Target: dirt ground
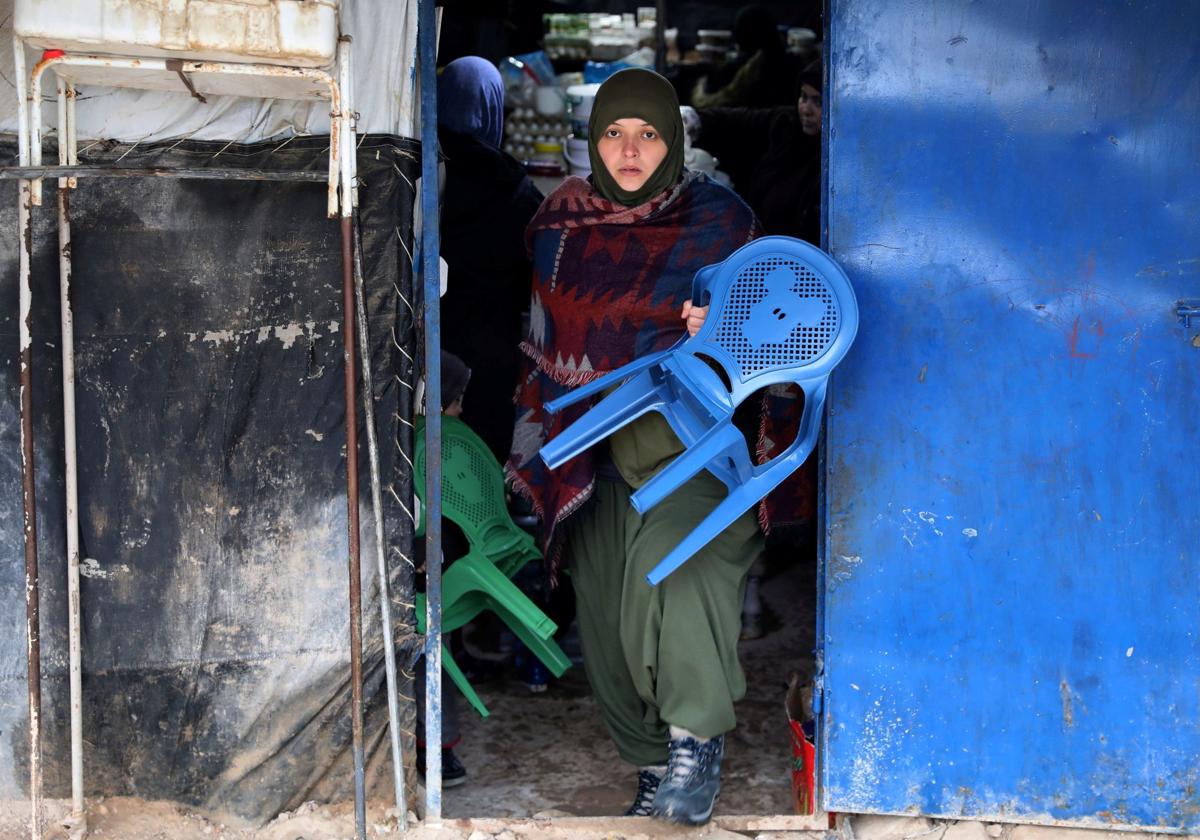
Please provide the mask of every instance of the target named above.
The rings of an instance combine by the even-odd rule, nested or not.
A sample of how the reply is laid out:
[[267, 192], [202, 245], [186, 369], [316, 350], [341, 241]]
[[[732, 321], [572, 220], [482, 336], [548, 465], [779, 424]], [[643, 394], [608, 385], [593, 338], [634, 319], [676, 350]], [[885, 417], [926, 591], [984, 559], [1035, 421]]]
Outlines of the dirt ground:
[[[636, 787], [636, 770], [620, 761], [606, 733], [580, 666], [575, 666], [543, 694], [533, 694], [513, 676], [501, 684], [479, 685], [479, 693], [493, 714], [485, 721], [469, 709], [462, 716], [463, 741], [456, 751], [469, 773], [469, 783], [444, 791], [443, 813], [452, 817], [528, 817], [548, 809], [580, 816], [620, 815], [629, 804]], [[760, 639], [741, 642], [740, 650], [748, 687], [747, 696], [738, 706], [738, 727], [728, 739], [718, 814], [778, 814], [791, 812], [789, 727], [783, 703], [789, 670], [811, 670], [815, 600], [815, 566], [794, 563], [772, 571], [762, 591], [769, 631]]]
[[[628, 805], [634, 786], [631, 768], [620, 763], [605, 733], [581, 670], [577, 666], [542, 694], [532, 694], [510, 672], [505, 679], [476, 686], [493, 715], [484, 721], [468, 709], [463, 716], [463, 741], [457, 752], [468, 769], [469, 783], [444, 791], [442, 826], [418, 824], [414, 814], [407, 832], [402, 832], [390, 804], [391, 791], [382, 785], [369, 798], [367, 837], [405, 837], [411, 840], [513, 840], [607, 840], [623, 838], [723, 838], [727, 840], [1029, 840], [1131, 840], [1155, 835], [904, 817], [843, 815], [833, 831], [801, 830], [790, 813], [790, 746], [783, 697], [788, 670], [810, 668], [815, 584], [813, 567], [792, 564], [774, 568], [762, 593], [767, 612], [767, 635], [740, 645], [749, 692], [738, 708], [739, 723], [728, 744], [723, 788], [713, 823], [700, 829], [682, 829], [646, 819], [616, 818]], [[122, 840], [350, 840], [354, 835], [353, 803], [306, 804], [257, 830], [215, 824], [172, 803], [115, 798], [89, 800], [89, 838]], [[0, 802], [0, 840], [30, 837], [28, 802]], [[69, 803], [57, 799], [46, 803], [46, 840], [66, 840], [79, 835], [61, 823]]]
[[[443, 812], [448, 822], [462, 818], [529, 818], [549, 811], [556, 816], [600, 817], [622, 814], [636, 787], [633, 769], [620, 761], [606, 734], [580, 666], [576, 666], [541, 694], [530, 693], [510, 668], [504, 679], [476, 686], [492, 715], [485, 720], [466, 707], [462, 714], [463, 742], [456, 751], [468, 769], [469, 783], [444, 791]], [[790, 744], [783, 698], [789, 669], [810, 669], [815, 582], [813, 565], [794, 564], [774, 570], [762, 592], [768, 632], [762, 639], [741, 642], [742, 661], [747, 674], [748, 695], [738, 706], [739, 726], [728, 740], [724, 787], [716, 814], [781, 814], [790, 812]], [[352, 803], [308, 804], [256, 831], [214, 824], [171, 803], [116, 798], [89, 801], [89, 837], [129, 840], [205, 840], [331, 840], [354, 835]], [[368, 817], [368, 837], [398, 833], [397, 820], [388, 810], [391, 789], [382, 785], [372, 793]], [[0, 838], [28, 837], [28, 804], [17, 802], [0, 805]], [[68, 808], [64, 801], [47, 802], [47, 840], [70, 837], [71, 831], [60, 823]]]
[[[373, 804], [368, 813], [367, 838], [404, 838], [408, 840], [668, 840], [708, 838], [712, 840], [950, 840], [1157, 840], [1165, 835], [965, 821], [949, 821], [912, 817], [861, 815], [840, 815], [836, 828], [824, 831], [795, 829], [777, 820], [718, 815], [710, 825], [695, 830], [665, 825], [646, 818], [569, 818], [548, 814], [533, 820], [445, 820], [440, 827], [411, 823], [408, 832], [401, 832], [395, 818]], [[209, 822], [170, 803], [121, 798], [90, 802], [90, 837], [123, 840], [352, 840], [355, 822], [349, 802], [327, 807], [311, 802], [256, 831], [234, 829]], [[28, 803], [0, 802], [0, 837], [7, 840], [28, 839]], [[66, 800], [47, 801], [46, 840], [65, 840], [73, 835], [58, 822], [68, 809]], [[1200, 840], [1200, 836], [1174, 836], [1180, 840]]]

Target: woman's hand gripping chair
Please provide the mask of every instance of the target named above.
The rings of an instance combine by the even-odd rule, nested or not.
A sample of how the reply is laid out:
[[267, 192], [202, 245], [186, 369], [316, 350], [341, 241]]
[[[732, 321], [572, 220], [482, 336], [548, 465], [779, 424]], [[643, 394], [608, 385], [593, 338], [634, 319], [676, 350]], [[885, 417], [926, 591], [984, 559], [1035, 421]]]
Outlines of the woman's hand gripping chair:
[[[462, 529], [469, 543], [468, 553], [447, 566], [442, 579], [442, 628], [445, 633], [460, 628], [486, 609], [495, 612], [556, 677], [562, 675], [572, 663], [552, 638], [558, 627], [510, 579], [527, 563], [543, 558], [532, 537], [514, 524], [507, 511], [501, 467], [484, 442], [460, 419], [442, 416], [442, 515]], [[486, 718], [488, 711], [443, 643], [442, 652], [443, 668], [475, 709]], [[415, 445], [414, 483], [424, 508], [425, 468], [425, 418], [418, 418]], [[425, 596], [419, 593], [416, 600], [418, 630], [425, 633]], [[424, 534], [423, 518], [417, 535]]]
[[[817, 444], [828, 379], [853, 342], [858, 326], [858, 307], [850, 284], [842, 268], [822, 250], [791, 237], [771, 236], [752, 241], [720, 263], [702, 268], [693, 279], [693, 304], [710, 306], [706, 320], [696, 336], [686, 337], [667, 350], [645, 356], [545, 405], [549, 413], [619, 386], [542, 448], [540, 457], [553, 469], [650, 410], [662, 413], [687, 449], [632, 496], [633, 507], [642, 514], [705, 468], [727, 485], [730, 494], [646, 576], [652, 586], [659, 583], [799, 468]], [[735, 408], [756, 390], [780, 383], [796, 383], [804, 393], [803, 415], [796, 441], [766, 463], [755, 466], [745, 440], [732, 421]]]

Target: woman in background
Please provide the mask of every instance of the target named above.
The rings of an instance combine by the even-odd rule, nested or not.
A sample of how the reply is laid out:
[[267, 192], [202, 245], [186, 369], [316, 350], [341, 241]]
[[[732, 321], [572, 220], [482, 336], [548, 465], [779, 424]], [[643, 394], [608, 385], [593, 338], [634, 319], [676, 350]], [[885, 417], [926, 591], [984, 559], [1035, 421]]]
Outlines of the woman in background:
[[500, 149], [504, 120], [504, 89], [498, 69], [479, 57], [464, 57], [447, 64], [438, 79], [439, 140], [445, 168], [440, 227], [440, 252], [448, 266], [448, 289], [441, 302], [443, 348], [459, 357], [474, 372], [462, 402], [462, 418], [488, 445], [501, 463], [508, 457], [513, 425], [513, 394], [519, 371], [522, 314], [529, 303], [531, 267], [524, 245], [524, 231], [543, 198], [517, 161]]
[[794, 236], [820, 247], [821, 126], [822, 122], [822, 65], [817, 59], [796, 78], [792, 104], [771, 108], [725, 107], [684, 109], [684, 119], [694, 144], [717, 157], [721, 170], [730, 175], [734, 188], [752, 208], [763, 225], [765, 234]]

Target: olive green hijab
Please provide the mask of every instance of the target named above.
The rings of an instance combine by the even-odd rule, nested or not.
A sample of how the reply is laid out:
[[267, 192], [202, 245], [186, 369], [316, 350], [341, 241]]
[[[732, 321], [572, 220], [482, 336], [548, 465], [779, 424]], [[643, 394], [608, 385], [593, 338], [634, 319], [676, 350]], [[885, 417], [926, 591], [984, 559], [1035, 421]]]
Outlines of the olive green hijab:
[[[676, 94], [670, 82], [655, 72], [639, 68], [631, 68], [617, 72], [601, 85], [594, 100], [589, 123], [589, 153], [593, 187], [606, 199], [627, 206], [642, 204], [675, 184], [682, 175], [684, 158], [684, 130]], [[618, 119], [640, 118], [655, 127], [668, 147], [667, 155], [640, 189], [628, 191], [620, 187], [607, 169], [597, 150], [597, 143], [609, 125]]]

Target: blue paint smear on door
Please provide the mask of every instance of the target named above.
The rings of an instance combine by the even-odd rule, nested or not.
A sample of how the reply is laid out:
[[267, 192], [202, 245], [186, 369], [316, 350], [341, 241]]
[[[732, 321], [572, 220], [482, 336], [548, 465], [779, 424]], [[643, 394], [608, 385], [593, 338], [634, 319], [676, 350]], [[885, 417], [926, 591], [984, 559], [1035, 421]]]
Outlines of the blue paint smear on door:
[[822, 804], [835, 811], [931, 814], [1200, 830], [1200, 318], [1186, 327], [1176, 311], [1200, 292], [1200, 2], [981, 3], [941, 0], [830, 0], [827, 215], [829, 247], [852, 276], [862, 313], [858, 342], [833, 379], [827, 430]]

